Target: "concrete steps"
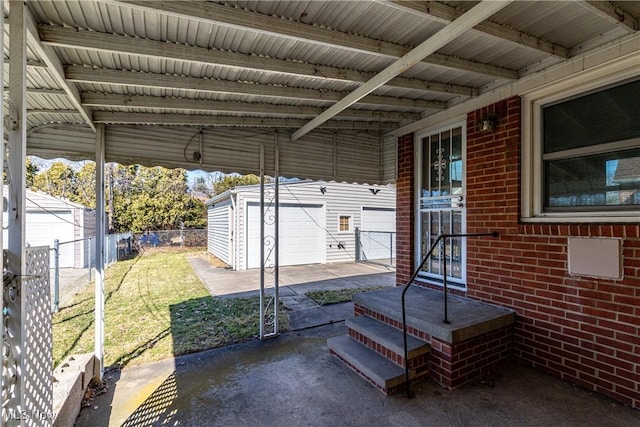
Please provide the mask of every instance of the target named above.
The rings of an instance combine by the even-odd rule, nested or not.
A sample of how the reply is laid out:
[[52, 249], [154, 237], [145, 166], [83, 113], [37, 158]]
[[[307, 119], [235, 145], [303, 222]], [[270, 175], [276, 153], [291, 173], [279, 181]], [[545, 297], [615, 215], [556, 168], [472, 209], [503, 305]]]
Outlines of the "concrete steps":
[[[332, 354], [336, 355], [340, 360], [386, 395], [391, 394], [402, 389], [405, 379], [405, 371], [395, 363], [377, 353], [346, 335], [331, 338], [326, 342]], [[415, 378], [415, 373], [410, 373], [410, 378]]]
[[[463, 297], [449, 295], [447, 307], [449, 311], [448, 322], [443, 322], [444, 298], [442, 292], [413, 286], [407, 294], [408, 363], [410, 383], [416, 383], [427, 377], [450, 390], [473, 380], [510, 355], [512, 351], [512, 329], [515, 322], [515, 311]], [[328, 344], [330, 351], [357, 373], [387, 395], [405, 388], [405, 365], [402, 326], [402, 313], [400, 305], [402, 288], [398, 287], [377, 291], [354, 294], [353, 299], [355, 317], [346, 320], [348, 335], [329, 339]]]
[[[359, 316], [346, 319], [346, 325], [349, 331], [350, 336], [366, 346], [404, 368], [404, 340], [402, 331], [367, 316]], [[417, 357], [428, 353], [430, 349], [429, 345], [423, 341], [410, 336], [407, 336], [407, 342], [409, 365], [411, 369], [413, 366], [419, 366], [419, 363], [412, 363]]]
[[[401, 331], [372, 318], [365, 316], [359, 316], [345, 320], [349, 334], [328, 339], [327, 344], [331, 352], [359, 375], [387, 395], [403, 389], [405, 380], [403, 336]], [[415, 382], [428, 374], [428, 355], [431, 347], [424, 342], [412, 337], [408, 337], [409, 376], [410, 382]]]

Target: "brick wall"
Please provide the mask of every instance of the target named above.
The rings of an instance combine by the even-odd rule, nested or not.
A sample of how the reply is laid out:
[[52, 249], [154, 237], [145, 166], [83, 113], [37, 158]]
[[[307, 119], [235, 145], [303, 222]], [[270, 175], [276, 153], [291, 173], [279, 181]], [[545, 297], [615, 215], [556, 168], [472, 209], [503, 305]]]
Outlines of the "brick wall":
[[415, 212], [414, 205], [415, 201], [414, 188], [414, 138], [413, 134], [409, 134], [403, 136], [398, 139], [398, 174], [396, 184], [397, 188], [396, 197], [396, 230], [397, 234], [396, 243], [396, 283], [399, 285], [404, 285], [408, 282], [413, 272], [414, 258], [414, 240]]
[[[467, 232], [500, 231], [500, 238], [488, 240], [470, 239], [468, 243], [468, 296], [514, 309], [518, 316], [514, 340], [514, 354], [523, 362], [586, 388], [612, 397], [640, 409], [640, 224], [520, 224], [520, 140], [521, 128], [520, 99], [515, 97], [467, 114]], [[567, 269], [567, 236], [617, 237], [623, 240], [624, 280], [607, 280], [569, 276]], [[485, 112], [495, 112], [499, 118], [498, 129], [491, 133], [479, 132], [477, 123]], [[407, 240], [414, 244], [414, 234], [398, 231], [397, 242]], [[408, 208], [398, 199], [398, 213]], [[408, 268], [398, 259], [398, 272]], [[399, 164], [403, 162], [403, 153], [399, 152]], [[404, 193], [399, 180], [398, 194]]]
[[512, 355], [512, 327], [506, 327], [460, 343], [449, 344], [435, 338], [431, 338], [431, 378], [438, 383], [450, 389], [456, 388], [487, 375], [493, 374], [495, 365]]

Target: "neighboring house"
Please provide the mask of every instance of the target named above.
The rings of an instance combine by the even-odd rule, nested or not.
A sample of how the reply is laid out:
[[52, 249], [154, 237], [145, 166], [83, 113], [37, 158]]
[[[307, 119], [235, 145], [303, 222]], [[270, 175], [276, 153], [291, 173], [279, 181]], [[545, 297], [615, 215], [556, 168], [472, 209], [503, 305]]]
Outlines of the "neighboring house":
[[[59, 267], [64, 268], [84, 268], [88, 266], [90, 250], [88, 237], [95, 236], [95, 210], [72, 202], [26, 189], [26, 217], [25, 221], [26, 235], [25, 241], [28, 246], [45, 246], [54, 247], [54, 240], [58, 240], [60, 244]], [[8, 187], [4, 186], [3, 191], [10, 212], [12, 200]], [[12, 220], [8, 214], [4, 212], [3, 219], [5, 228], [11, 226]], [[5, 248], [7, 245], [7, 234], [6, 230], [3, 234]], [[54, 266], [53, 252], [51, 252], [51, 266]]]
[[[386, 232], [385, 243], [395, 230], [395, 205], [396, 191], [393, 185], [380, 186], [318, 181], [300, 181], [279, 184], [279, 238], [280, 242], [279, 266], [348, 261], [354, 261], [356, 257], [356, 227], [361, 230]], [[235, 188], [225, 192], [207, 201], [208, 217], [208, 251], [237, 270], [242, 270], [260, 267], [260, 184]], [[273, 216], [274, 210], [270, 209], [266, 215], [265, 236], [274, 236]], [[264, 191], [270, 195], [265, 197], [265, 205], [269, 205], [273, 199], [274, 184], [267, 184]], [[381, 258], [388, 257], [389, 251], [381, 250], [364, 239], [370, 253], [382, 252]], [[267, 259], [273, 262], [273, 254]]]

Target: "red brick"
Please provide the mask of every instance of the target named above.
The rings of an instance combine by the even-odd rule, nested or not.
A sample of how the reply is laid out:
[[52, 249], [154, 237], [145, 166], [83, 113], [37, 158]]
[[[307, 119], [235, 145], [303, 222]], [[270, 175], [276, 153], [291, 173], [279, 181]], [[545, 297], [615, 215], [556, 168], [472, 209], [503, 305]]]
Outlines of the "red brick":
[[[521, 101], [518, 96], [469, 112], [467, 123], [467, 232], [495, 229], [502, 233], [498, 239], [468, 241], [467, 296], [513, 308], [518, 313], [518, 324], [514, 330], [515, 355], [524, 361], [566, 379], [572, 379], [587, 388], [599, 391], [640, 408], [638, 388], [632, 394], [628, 387], [631, 376], [605, 371], [603, 367], [608, 364], [619, 370], [624, 368], [600, 359], [604, 357], [616, 358], [626, 369], [640, 350], [640, 278], [640, 224], [568, 224], [520, 223], [520, 169]], [[601, 236], [623, 238], [624, 279], [618, 281], [571, 277], [567, 273], [566, 236]], [[414, 166], [413, 135], [405, 135], [398, 140], [398, 216], [402, 218], [402, 226], [398, 220], [397, 280], [409, 278], [414, 257], [414, 195], [413, 180]], [[474, 123], [487, 111], [500, 111], [500, 125], [494, 134], [480, 133]], [[588, 361], [598, 365], [598, 371], [610, 373], [604, 378], [598, 375]], [[640, 366], [637, 362], [628, 371], [640, 376]], [[479, 356], [482, 361], [486, 357], [483, 351]], [[556, 362], [559, 356], [564, 362]]]

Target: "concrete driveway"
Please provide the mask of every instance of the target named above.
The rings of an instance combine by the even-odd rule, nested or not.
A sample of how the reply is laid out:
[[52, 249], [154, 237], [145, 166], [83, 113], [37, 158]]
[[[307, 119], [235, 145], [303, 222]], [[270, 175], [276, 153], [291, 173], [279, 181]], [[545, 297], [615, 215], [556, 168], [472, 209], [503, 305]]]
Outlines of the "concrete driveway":
[[[298, 297], [311, 290], [331, 290], [351, 288], [363, 288], [375, 286], [395, 286], [395, 270], [380, 265], [350, 262], [340, 262], [338, 263], [316, 264], [280, 267], [278, 280], [283, 303], [291, 309], [296, 309], [293, 305]], [[200, 279], [210, 292], [212, 296], [221, 297], [245, 297], [258, 296], [260, 287], [260, 270], [256, 269], [237, 271], [212, 266], [204, 257], [195, 256], [188, 259]], [[274, 274], [265, 273], [265, 286], [273, 287], [275, 280]]]
[[[279, 271], [279, 283], [280, 299], [288, 311], [290, 329], [296, 331], [339, 322], [353, 314], [353, 303], [335, 304], [321, 307], [313, 300], [305, 296], [307, 291], [332, 290], [355, 288], [365, 288], [381, 286], [395, 286], [395, 271], [381, 265], [348, 262], [317, 264], [281, 267]], [[259, 295], [260, 283], [260, 269], [237, 271], [214, 267], [203, 257], [196, 256], [188, 259], [196, 273], [212, 296], [223, 298], [252, 297]], [[265, 287], [273, 287], [275, 280], [274, 275], [265, 273]]]

